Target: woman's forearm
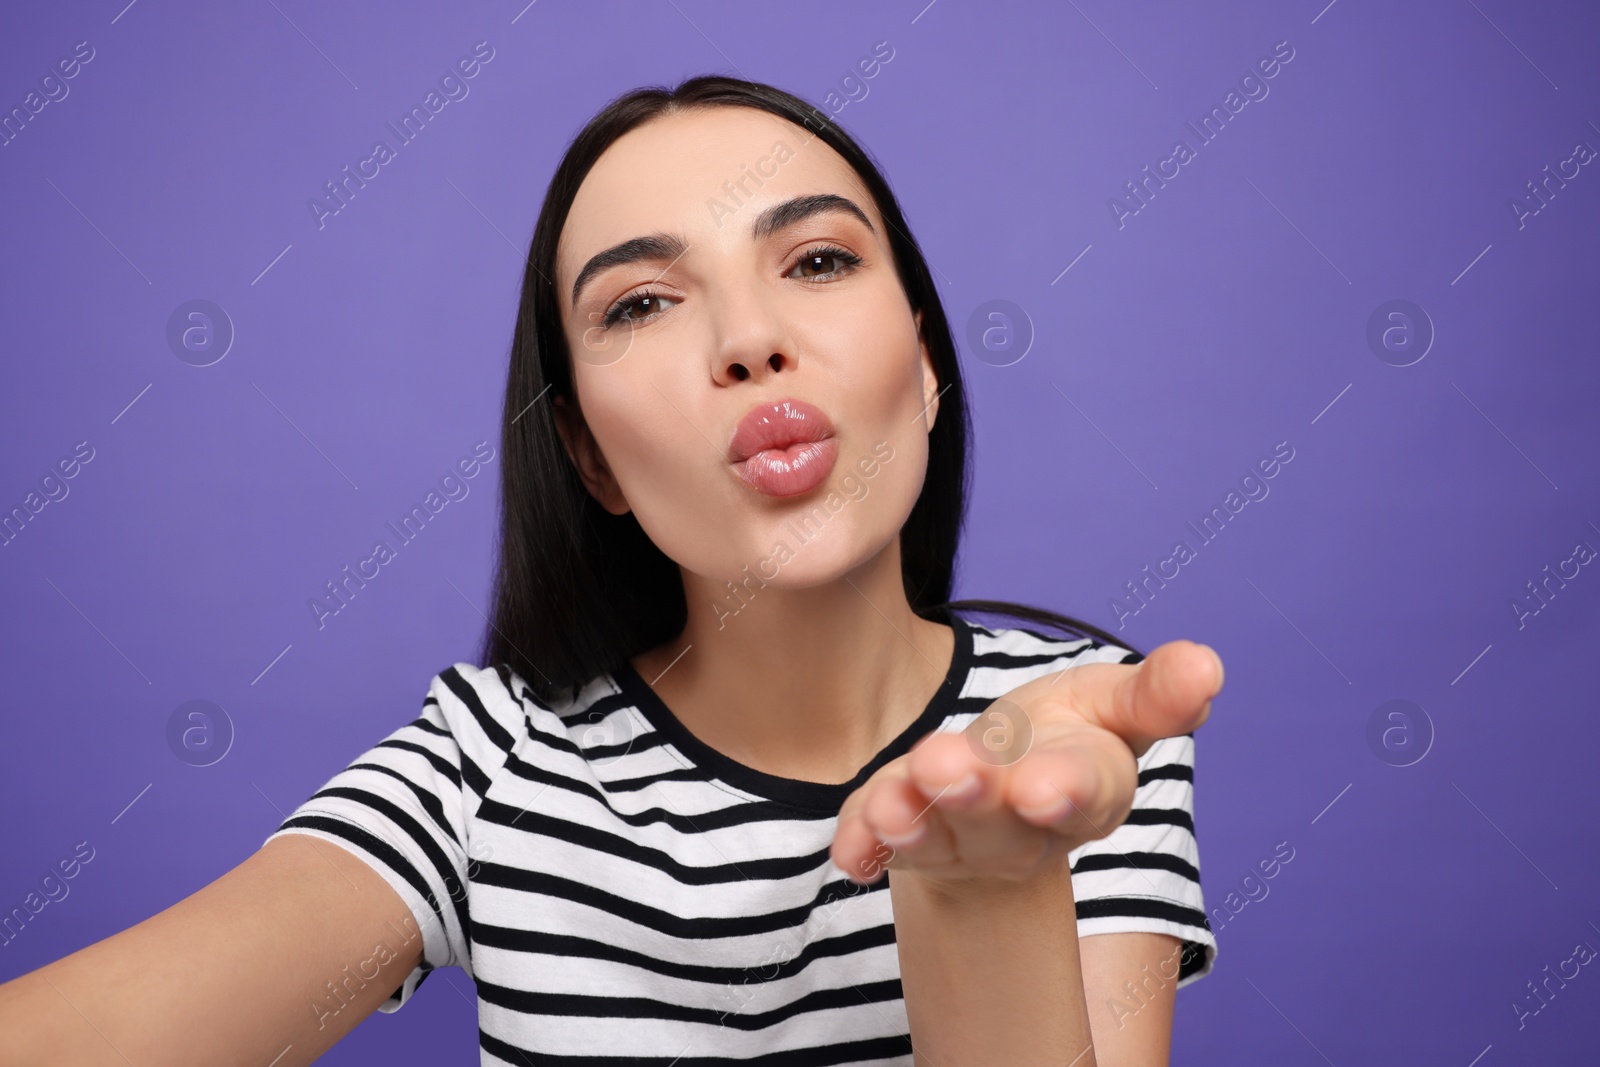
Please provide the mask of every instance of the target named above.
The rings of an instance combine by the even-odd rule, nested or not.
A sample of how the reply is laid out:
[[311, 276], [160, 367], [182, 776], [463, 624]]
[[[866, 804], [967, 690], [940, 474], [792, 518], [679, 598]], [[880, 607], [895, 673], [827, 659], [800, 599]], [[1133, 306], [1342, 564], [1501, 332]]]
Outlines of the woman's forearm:
[[917, 1067], [1046, 1067], [1096, 1067], [1081, 968], [1070, 867], [1064, 857], [1057, 872], [1028, 882], [972, 881], [955, 888], [928, 880], [911, 871], [889, 871], [902, 984]]

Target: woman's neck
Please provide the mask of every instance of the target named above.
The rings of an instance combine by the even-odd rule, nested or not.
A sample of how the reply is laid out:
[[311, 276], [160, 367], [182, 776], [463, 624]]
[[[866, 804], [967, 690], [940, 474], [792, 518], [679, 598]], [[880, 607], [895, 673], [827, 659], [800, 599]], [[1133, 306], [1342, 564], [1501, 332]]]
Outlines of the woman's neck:
[[897, 551], [887, 551], [833, 583], [802, 589], [782, 589], [768, 582], [735, 613], [698, 608], [726, 590], [685, 572], [689, 617], [683, 632], [672, 641], [631, 658], [631, 664], [681, 722], [700, 740], [732, 759], [765, 773], [806, 781], [836, 784], [851, 780], [879, 751], [915, 722], [944, 681], [954, 653], [954, 630], [916, 616], [904, 594]]

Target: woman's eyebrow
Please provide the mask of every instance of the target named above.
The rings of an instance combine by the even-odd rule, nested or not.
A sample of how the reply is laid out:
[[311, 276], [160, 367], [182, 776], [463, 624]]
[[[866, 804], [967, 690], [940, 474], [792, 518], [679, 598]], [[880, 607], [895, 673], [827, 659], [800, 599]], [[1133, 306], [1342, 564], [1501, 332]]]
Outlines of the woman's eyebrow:
[[776, 204], [759, 213], [752, 224], [752, 235], [757, 240], [762, 240], [787, 227], [814, 215], [831, 212], [843, 212], [854, 216], [875, 234], [876, 230], [867, 216], [858, 205], [845, 197], [830, 193], [799, 196]]
[[[689, 249], [688, 241], [680, 235], [660, 232], [622, 242], [591, 257], [577, 275], [572, 288], [572, 305], [576, 306], [583, 287], [595, 276], [613, 267], [635, 262], [673, 262]], [[769, 207], [757, 215], [750, 230], [754, 239], [761, 240], [814, 215], [832, 212], [845, 213], [856, 218], [876, 235], [876, 230], [863, 210], [848, 198], [834, 194], [811, 194], [792, 198]]]
[[591, 278], [613, 267], [634, 262], [674, 261], [688, 250], [688, 242], [678, 235], [659, 232], [652, 235], [632, 238], [603, 251], [590, 258], [575, 279], [572, 289], [572, 305], [576, 306], [582, 289]]

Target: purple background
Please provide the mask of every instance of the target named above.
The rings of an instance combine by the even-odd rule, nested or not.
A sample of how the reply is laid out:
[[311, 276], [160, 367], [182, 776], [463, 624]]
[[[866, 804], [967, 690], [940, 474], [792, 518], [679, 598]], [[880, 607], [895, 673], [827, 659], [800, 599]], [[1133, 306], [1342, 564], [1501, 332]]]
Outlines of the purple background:
[[[881, 161], [929, 258], [961, 344], [976, 426], [977, 474], [957, 596], [1022, 599], [1094, 620], [1144, 650], [1180, 636], [1212, 643], [1227, 661], [1228, 682], [1197, 742], [1197, 823], [1207, 904], [1215, 909], [1281, 840], [1296, 856], [1219, 930], [1217, 970], [1177, 997], [1174, 1062], [1511, 1064], [1591, 1057], [1600, 981], [1588, 966], [1519, 1031], [1512, 1003], [1583, 941], [1600, 949], [1594, 686], [1575, 669], [1595, 656], [1600, 577], [1587, 565], [1520, 627], [1511, 602], [1583, 542], [1600, 548], [1594, 323], [1600, 165], [1588, 164], [1520, 227], [1510, 201], [1581, 142], [1600, 148], [1599, 18], [1587, 5], [1468, 0], [1400, 5], [1244, 2], [1139, 12], [1112, 3], [752, 6], [746, 3], [321, 5], [285, 0], [229, 5], [112, 2], [18, 7], [0, 40], [0, 109], [10, 111], [82, 39], [95, 57], [0, 153], [4, 246], [0, 511], [13, 509], [80, 440], [95, 456], [0, 554], [6, 725], [0, 768], [0, 913], [15, 907], [82, 840], [96, 855], [0, 954], [0, 980], [14, 977], [147, 918], [228, 871], [331, 774], [418, 711], [431, 674], [473, 653], [486, 610], [498, 459], [320, 631], [307, 604], [482, 439], [494, 444], [522, 260], [544, 187], [567, 139], [616, 93], [714, 71], [771, 81], [824, 107], [879, 40], [895, 53], [836, 115]], [[472, 981], [449, 969], [398, 1014], [371, 1017], [322, 1062], [476, 1063]], [[306, 204], [483, 39], [496, 51], [469, 87], [320, 230]], [[1107, 203], [1182, 136], [1282, 40], [1295, 57], [1121, 228]], [[165, 338], [170, 315], [193, 298], [216, 302], [237, 334], [225, 358], [201, 368], [178, 359]], [[165, 734], [175, 708], [199, 698], [221, 706], [236, 733], [224, 759], [200, 768], [177, 759]], [[1394, 298], [1421, 305], [1437, 334], [1424, 359], [1397, 367], [1367, 344], [1368, 317]], [[1188, 529], [1282, 440], [1295, 456], [1209, 545]], [[1021, 307], [1032, 346], [1019, 362], [968, 343], [967, 324], [993, 299]], [[1112, 599], [1184, 538], [1197, 555], [1119, 630]], [[1369, 744], [1369, 723], [1391, 699], [1421, 706], [1387, 749]]]

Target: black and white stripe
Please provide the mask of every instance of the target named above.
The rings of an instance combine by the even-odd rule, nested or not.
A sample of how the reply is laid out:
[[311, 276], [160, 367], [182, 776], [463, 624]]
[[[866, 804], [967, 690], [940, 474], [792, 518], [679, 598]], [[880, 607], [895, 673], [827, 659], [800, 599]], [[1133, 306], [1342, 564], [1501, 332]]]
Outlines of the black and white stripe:
[[[887, 878], [865, 888], [849, 881], [828, 857], [839, 806], [866, 778], [931, 730], [960, 731], [996, 698], [1034, 677], [1082, 663], [1138, 661], [1128, 649], [1011, 628], [990, 628], [957, 618], [955, 653], [945, 682], [918, 720], [848, 783], [824, 784], [773, 777], [731, 760], [693, 737], [627, 664], [593, 679], [564, 704], [544, 705], [507, 669], [457, 664], [434, 677], [420, 715], [355, 760], [298, 808], [273, 835], [301, 832], [337, 842], [366, 859], [408, 903], [424, 938], [424, 959], [380, 1010], [397, 1011], [434, 967], [457, 965], [477, 980], [483, 1064], [723, 1066], [735, 1060], [804, 1065], [910, 1065], [911, 1059]], [[1193, 822], [1193, 736], [1160, 740], [1141, 757], [1134, 808], [1123, 826], [1071, 853], [1079, 935], [1141, 930], [1171, 934], [1187, 944], [1178, 987], [1209, 973], [1218, 948], [1204, 911]]]

